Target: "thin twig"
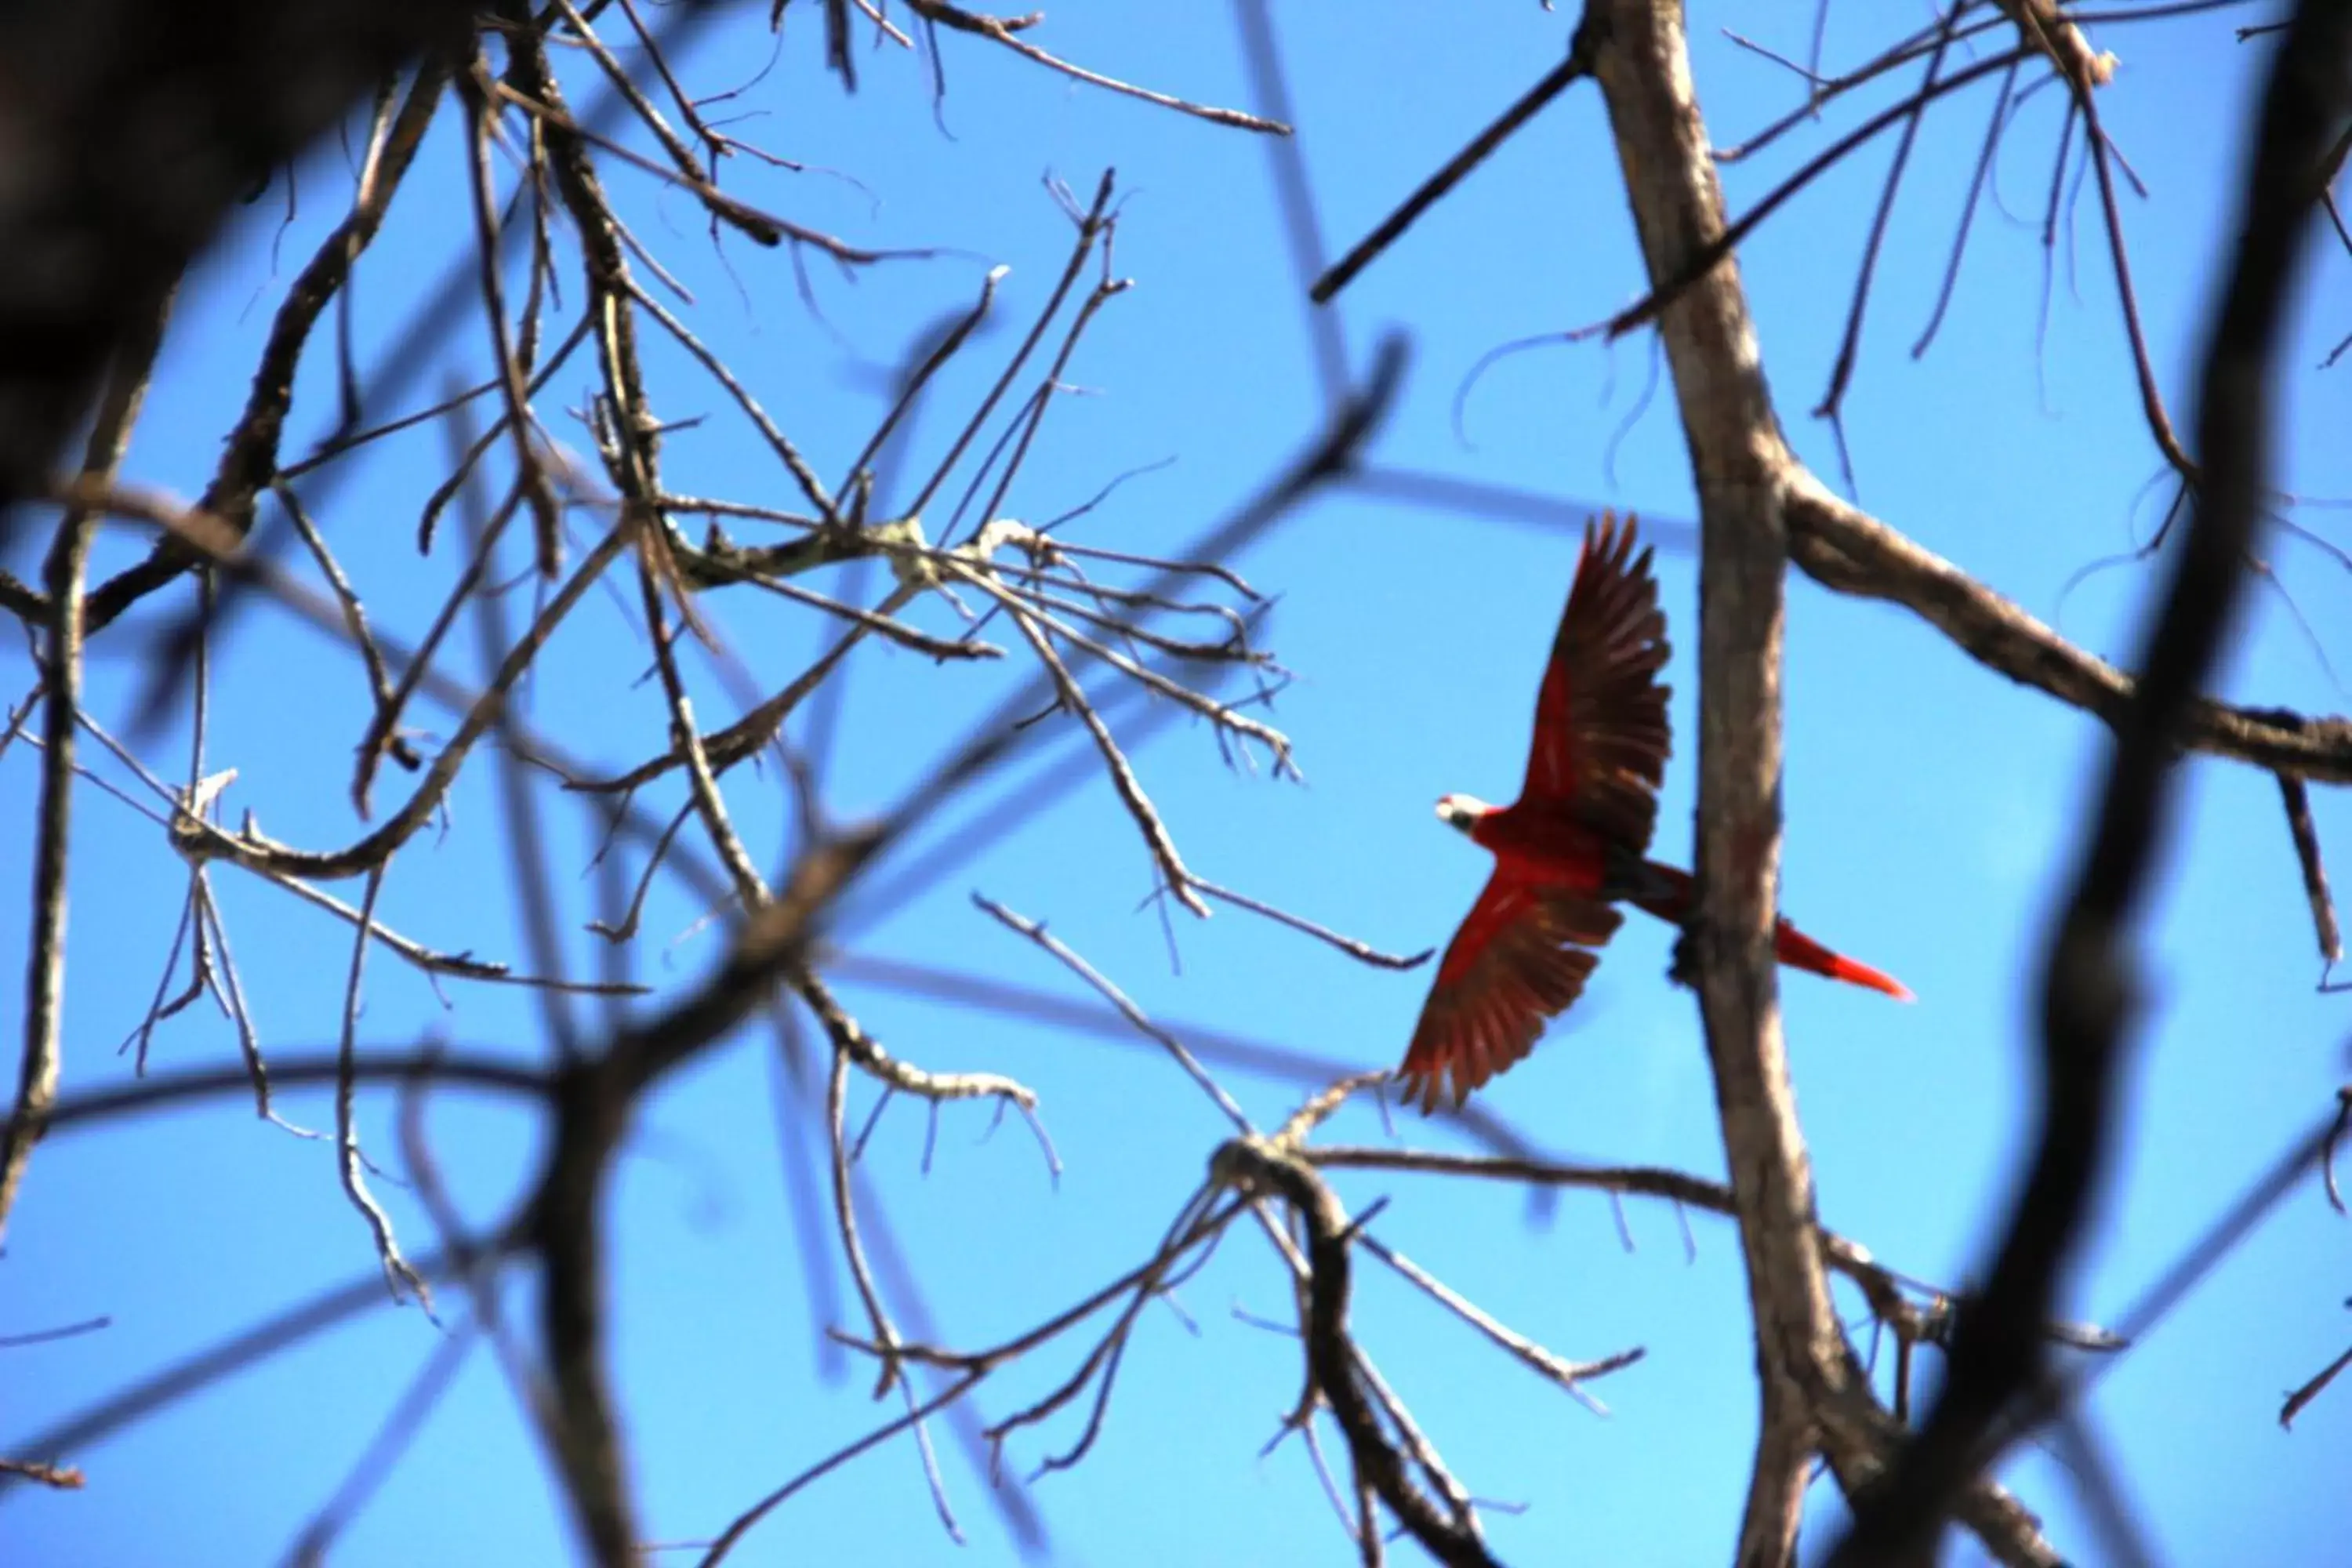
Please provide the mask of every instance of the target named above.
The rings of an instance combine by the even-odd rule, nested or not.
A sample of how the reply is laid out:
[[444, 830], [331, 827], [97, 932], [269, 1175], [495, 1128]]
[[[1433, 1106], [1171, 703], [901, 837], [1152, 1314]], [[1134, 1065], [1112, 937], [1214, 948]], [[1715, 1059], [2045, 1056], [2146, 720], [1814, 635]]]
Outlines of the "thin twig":
[[1062, 963], [1106, 999], [1140, 1032], [1157, 1041], [1236, 1128], [1245, 1134], [1255, 1131], [1244, 1111], [1181, 1041], [1153, 1023], [1130, 999], [1073, 950], [1048, 932], [1043, 922], [1027, 919], [976, 891], [971, 895], [973, 904], [1014, 931], [1029, 939]]

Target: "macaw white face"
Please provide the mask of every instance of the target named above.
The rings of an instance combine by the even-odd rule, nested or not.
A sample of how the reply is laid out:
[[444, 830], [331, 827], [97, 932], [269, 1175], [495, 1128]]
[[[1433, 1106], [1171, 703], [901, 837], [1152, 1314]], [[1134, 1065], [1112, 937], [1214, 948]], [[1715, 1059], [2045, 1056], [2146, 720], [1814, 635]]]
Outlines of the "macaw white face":
[[1440, 798], [1435, 806], [1436, 816], [1450, 826], [1466, 834], [1478, 820], [1496, 808], [1475, 796], [1462, 794], [1449, 794]]

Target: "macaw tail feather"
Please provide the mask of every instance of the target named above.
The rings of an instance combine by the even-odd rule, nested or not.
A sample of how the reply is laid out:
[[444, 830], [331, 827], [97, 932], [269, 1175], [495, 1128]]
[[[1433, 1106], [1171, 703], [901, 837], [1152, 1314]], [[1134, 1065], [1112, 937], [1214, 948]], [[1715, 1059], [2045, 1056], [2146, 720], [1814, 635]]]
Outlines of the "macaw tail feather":
[[[1780, 964], [1875, 991], [1906, 1002], [1916, 1000], [1912, 992], [1890, 975], [1825, 948], [1783, 919], [1777, 922], [1774, 951]], [[1640, 886], [1630, 894], [1630, 900], [1647, 911], [1677, 925], [1686, 922], [1695, 891], [1690, 874], [1655, 862], [1643, 862]]]
[[1891, 976], [1876, 969], [1828, 950], [1782, 920], [1778, 924], [1775, 939], [1775, 954], [1782, 964], [1882, 993], [1906, 1003], [1916, 1000], [1913, 993]]

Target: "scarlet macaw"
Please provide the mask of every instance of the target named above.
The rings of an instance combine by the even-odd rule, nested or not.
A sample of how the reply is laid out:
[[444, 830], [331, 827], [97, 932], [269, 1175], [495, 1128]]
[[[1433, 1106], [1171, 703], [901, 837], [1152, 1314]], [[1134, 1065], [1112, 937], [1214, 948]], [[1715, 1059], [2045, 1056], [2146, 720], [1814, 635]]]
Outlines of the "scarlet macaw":
[[[1540, 689], [1527, 776], [1518, 801], [1499, 808], [1465, 795], [1449, 794], [1436, 803], [1437, 816], [1495, 854], [1496, 869], [1446, 950], [1399, 1073], [1406, 1100], [1432, 1110], [1449, 1075], [1454, 1103], [1528, 1054], [1548, 1020], [1574, 1002], [1622, 916], [1612, 905], [1625, 902], [1680, 926], [1689, 915], [1694, 881], [1686, 872], [1645, 858], [1670, 742], [1666, 688], [1656, 679], [1670, 653], [1647, 547], [1634, 555], [1634, 522], [1604, 516], [1586, 530], [1581, 555]], [[1784, 964], [1911, 1001], [1911, 993], [1892, 977], [1822, 947], [1783, 920], [1776, 927], [1776, 955]]]

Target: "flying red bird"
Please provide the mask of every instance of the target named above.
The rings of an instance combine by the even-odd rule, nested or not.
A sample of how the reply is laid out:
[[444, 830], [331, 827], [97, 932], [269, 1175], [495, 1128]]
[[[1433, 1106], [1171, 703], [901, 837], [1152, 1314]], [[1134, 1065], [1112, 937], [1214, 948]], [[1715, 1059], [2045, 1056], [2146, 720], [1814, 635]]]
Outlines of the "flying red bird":
[[[1689, 874], [1646, 858], [1670, 741], [1666, 688], [1657, 679], [1670, 654], [1647, 547], [1635, 555], [1634, 523], [1604, 517], [1587, 528], [1581, 556], [1540, 689], [1526, 780], [1517, 802], [1499, 808], [1463, 794], [1444, 795], [1436, 815], [1495, 854], [1496, 868], [1444, 953], [1398, 1076], [1426, 1114], [1450, 1076], [1454, 1104], [1528, 1054], [1548, 1020], [1573, 1003], [1622, 917], [1613, 905], [1622, 901], [1678, 925], [1686, 921], [1694, 892]], [[1909, 1000], [1912, 994], [1892, 977], [1822, 947], [1783, 920], [1776, 927], [1776, 954], [1781, 963]]]

